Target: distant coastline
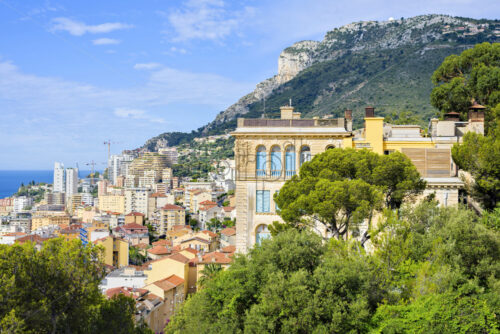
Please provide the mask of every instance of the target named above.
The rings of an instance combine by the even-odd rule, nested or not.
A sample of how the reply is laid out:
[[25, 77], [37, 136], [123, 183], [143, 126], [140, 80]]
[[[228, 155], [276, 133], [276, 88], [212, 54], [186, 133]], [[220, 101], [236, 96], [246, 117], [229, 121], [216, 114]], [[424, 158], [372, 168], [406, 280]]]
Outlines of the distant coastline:
[[[53, 170], [0, 170], [0, 198], [9, 197], [16, 193], [21, 183], [27, 184], [32, 181], [35, 181], [35, 183], [45, 182], [46, 183], [53, 183]], [[86, 176], [92, 172], [85, 170], [81, 170], [79, 173], [79, 177], [82, 178]]]

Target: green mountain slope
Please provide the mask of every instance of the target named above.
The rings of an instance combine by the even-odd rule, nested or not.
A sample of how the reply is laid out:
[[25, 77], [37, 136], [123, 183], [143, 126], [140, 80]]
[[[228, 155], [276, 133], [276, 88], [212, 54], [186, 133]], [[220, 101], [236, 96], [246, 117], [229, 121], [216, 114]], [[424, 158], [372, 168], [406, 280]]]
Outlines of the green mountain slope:
[[188, 134], [174, 133], [164, 133], [148, 141], [145, 145], [148, 149], [154, 149], [157, 139], [165, 139], [173, 146], [199, 136], [224, 133], [235, 128], [237, 117], [255, 118], [261, 117], [264, 111], [264, 98], [266, 117], [279, 117], [279, 107], [286, 104], [291, 99], [296, 110], [302, 112], [304, 117], [327, 115], [340, 116], [346, 108], [354, 111], [354, 127], [360, 127], [362, 120], [363, 108], [368, 105], [374, 105], [379, 116], [410, 111], [420, 119], [423, 126], [438, 112], [429, 104], [432, 85], [430, 78], [433, 72], [448, 55], [460, 53], [478, 43], [500, 41], [500, 20], [478, 20], [440, 15], [425, 15], [411, 18], [382, 22], [357, 22], [333, 30], [327, 33], [323, 41], [307, 41], [299, 42], [284, 50], [280, 55], [278, 74], [258, 84], [255, 90], [218, 115], [214, 121], [199, 129]]

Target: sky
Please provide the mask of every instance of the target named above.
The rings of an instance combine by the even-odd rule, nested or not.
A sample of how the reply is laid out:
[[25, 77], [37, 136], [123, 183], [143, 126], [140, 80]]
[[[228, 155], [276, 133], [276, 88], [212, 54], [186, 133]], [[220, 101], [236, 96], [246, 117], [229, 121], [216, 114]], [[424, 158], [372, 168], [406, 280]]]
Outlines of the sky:
[[104, 142], [110, 139], [112, 154], [142, 146], [147, 139], [167, 131], [191, 131], [208, 123], [220, 112], [254, 89], [256, 84], [276, 74], [278, 56], [284, 48], [300, 40], [321, 40], [327, 31], [355, 21], [382, 20], [434, 13], [468, 17], [500, 19], [500, 2], [496, 0], [423, 0], [419, 1], [333, 0], [247, 0], [148, 0], [64, 1], [0, 0], [0, 170], [25, 170], [52, 169], [55, 161], [61, 161], [67, 166], [84, 165], [92, 160], [97, 163], [96, 168], [102, 169], [107, 159], [107, 147]]

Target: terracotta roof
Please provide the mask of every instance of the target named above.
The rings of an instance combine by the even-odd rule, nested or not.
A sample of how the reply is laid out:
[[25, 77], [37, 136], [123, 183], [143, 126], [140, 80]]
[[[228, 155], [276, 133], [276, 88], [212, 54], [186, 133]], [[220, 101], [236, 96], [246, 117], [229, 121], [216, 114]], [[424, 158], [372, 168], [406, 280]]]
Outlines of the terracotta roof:
[[12, 232], [14, 233], [10, 233], [3, 235], [6, 236], [24, 236], [27, 234], [23, 232]]
[[121, 294], [122, 294], [128, 297], [136, 298], [144, 295], [150, 292], [146, 289], [136, 288], [125, 287], [121, 286], [123, 287], [112, 288], [105, 291], [107, 298], [111, 298], [116, 295]]
[[232, 254], [219, 252], [211, 252], [204, 255], [203, 254], [201, 261], [199, 260], [201, 259], [196, 259], [196, 263], [207, 264], [211, 263], [224, 264], [228, 264], [232, 262], [232, 257], [231, 259]]
[[174, 260], [185, 264], [185, 263], [189, 262], [189, 259], [183, 255], [178, 253], [176, 253], [166, 257], [166, 258]]
[[468, 108], [471, 109], [484, 109], [487, 107], [483, 107], [485, 106], [479, 104], [475, 101], [474, 101], [472, 106]]
[[149, 253], [156, 255], [165, 255], [171, 253], [166, 247], [159, 245], [158, 245], [146, 251]]
[[174, 275], [172, 275], [164, 279], [154, 282], [153, 284], [157, 286], [163, 290], [166, 291], [170, 290], [182, 284], [184, 284], [184, 279], [180, 278], [181, 277]]
[[49, 239], [47, 238], [43, 238], [38, 235], [34, 234], [35, 235], [29, 235], [16, 239], [16, 243], [20, 243], [21, 244], [27, 242], [43, 243], [45, 241]]
[[221, 229], [220, 233], [225, 235], [227, 236], [231, 236], [236, 235], [236, 229], [234, 228], [226, 228], [222, 230]]
[[217, 234], [211, 231], [207, 230], [205, 230], [201, 231], [201, 232], [208, 235], [213, 238], [217, 237]]
[[158, 193], [154, 193], [149, 196], [153, 198], [156, 197], [166, 197], [166, 194]]
[[217, 203], [209, 200], [206, 200], [201, 202], [198, 204], [206, 206], [207, 205], [217, 205]]
[[215, 207], [217, 207], [217, 205], [207, 205], [200, 207], [199, 210], [202, 211], [207, 211]]
[[181, 245], [182, 243], [186, 243], [190, 241], [195, 240], [208, 244], [210, 244], [210, 241], [199, 237], [194, 237], [181, 241]]
[[199, 251], [190, 247], [180, 250], [182, 251], [186, 251], [195, 255], [196, 255], [200, 252]]
[[180, 230], [185, 229], [192, 230], [191, 226], [189, 225], [174, 225], [173, 227], [172, 225], [172, 230]]
[[183, 207], [176, 205], [171, 204], [167, 204], [161, 208], [164, 210], [186, 210]]
[[149, 245], [145, 243], [140, 243], [134, 246], [136, 248], [142, 249], [146, 249], [151, 245]]
[[139, 212], [130, 212], [130, 213], [125, 216], [145, 216], [145, 215]]
[[225, 253], [234, 253], [236, 251], [236, 247], [234, 245], [230, 245], [228, 246], [227, 246], [221, 249], [222, 252]]
[[172, 245], [172, 241], [164, 239], [161, 239], [157, 241], [152, 243], [153, 246], [158, 246], [156, 245], [165, 246], [170, 246]]
[[223, 207], [223, 210], [226, 212], [230, 212], [234, 210], [235, 208], [236, 207], [226, 206], [228, 207]]

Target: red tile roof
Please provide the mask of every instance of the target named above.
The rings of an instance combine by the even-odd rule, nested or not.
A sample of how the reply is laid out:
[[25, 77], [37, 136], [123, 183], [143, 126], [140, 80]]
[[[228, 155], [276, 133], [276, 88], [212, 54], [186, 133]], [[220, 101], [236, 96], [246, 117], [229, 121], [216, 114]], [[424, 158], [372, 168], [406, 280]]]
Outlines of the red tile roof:
[[29, 235], [16, 239], [16, 243], [22, 244], [26, 242], [34, 242], [38, 244], [42, 243], [47, 240], [49, 239], [47, 238], [43, 238], [38, 235], [34, 234], [35, 235]]
[[199, 237], [194, 237], [181, 241], [181, 244], [186, 243], [190, 241], [195, 240], [203, 243], [210, 244], [210, 241]]
[[125, 216], [145, 216], [145, 215], [139, 212], [130, 212], [130, 213]]
[[174, 225], [173, 227], [172, 225], [172, 230], [180, 230], [185, 229], [192, 230], [191, 226], [189, 225]]
[[217, 237], [217, 234], [211, 231], [207, 230], [205, 230], [201, 231], [201, 232], [208, 235], [213, 238]]
[[121, 286], [123, 287], [112, 288], [105, 291], [107, 298], [111, 298], [116, 295], [121, 294], [125, 295], [125, 296], [134, 298], [135, 299], [144, 295], [150, 292], [146, 289], [136, 288], [125, 287]]
[[156, 245], [165, 246], [172, 246], [172, 241], [164, 239], [161, 239], [157, 241], [152, 243], [153, 246], [158, 246]]
[[130, 223], [121, 226], [122, 229], [131, 229], [129, 230], [136, 229], [143, 229], [147, 230], [147, 227], [142, 225], [140, 225], [136, 223]]
[[161, 208], [164, 210], [186, 210], [183, 207], [176, 205], [171, 204], [167, 204]]
[[226, 212], [230, 212], [234, 210], [236, 208], [234, 207], [226, 206], [228, 207], [223, 207], [223, 210]]
[[184, 284], [184, 279], [180, 278], [181, 277], [174, 275], [172, 275], [164, 279], [154, 282], [153, 284], [161, 288], [162, 290], [167, 291], [172, 289], [182, 284]]
[[221, 249], [222, 252], [225, 253], [234, 253], [236, 251], [236, 247], [234, 245], [230, 245], [228, 246], [227, 246]]
[[10, 233], [3, 235], [6, 236], [24, 236], [27, 234], [23, 232], [12, 232], [14, 233]]
[[154, 193], [149, 196], [153, 198], [156, 197], [166, 197], [166, 194], [160, 193], [156, 192], [158, 193]]
[[189, 262], [189, 259], [183, 255], [179, 253], [175, 253], [167, 257], [166, 258], [174, 260], [185, 264], [185, 263]]
[[198, 204], [206, 206], [207, 205], [217, 205], [217, 203], [209, 200], [206, 200], [201, 202]]
[[211, 252], [204, 255], [203, 254], [201, 261], [199, 260], [201, 259], [196, 259], [196, 263], [205, 264], [213, 263], [222, 264], [228, 264], [232, 262], [232, 257], [231, 259], [232, 254], [219, 252]]
[[221, 229], [220, 233], [225, 235], [227, 236], [231, 236], [236, 235], [236, 229], [234, 228], [226, 228], [222, 230]]
[[158, 245], [146, 251], [149, 253], [156, 255], [164, 255], [169, 254], [172, 252], [165, 247], [160, 245]]
[[186, 248], [181, 250], [184, 251], [186, 251], [191, 253], [195, 255], [197, 255], [199, 251], [190, 247]]

